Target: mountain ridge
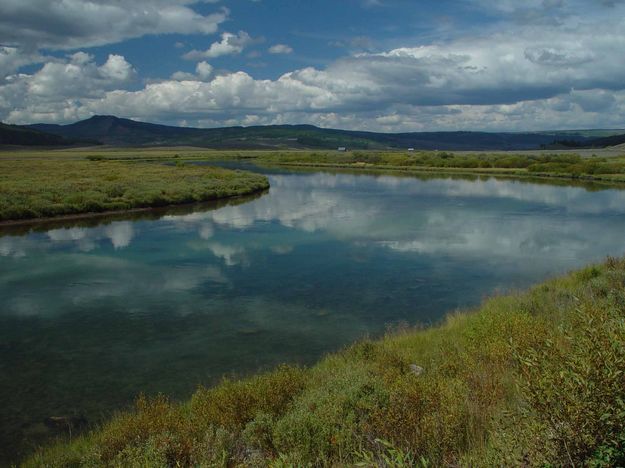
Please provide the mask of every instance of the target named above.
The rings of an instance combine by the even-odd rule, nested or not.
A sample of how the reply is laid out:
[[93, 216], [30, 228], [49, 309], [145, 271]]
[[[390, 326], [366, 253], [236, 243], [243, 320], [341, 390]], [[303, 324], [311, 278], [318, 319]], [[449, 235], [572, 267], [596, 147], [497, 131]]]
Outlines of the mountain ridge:
[[0, 146], [47, 146], [51, 147], [64, 146], [69, 146], [74, 143], [61, 136], [51, 133], [43, 132], [37, 129], [14, 125], [5, 124], [0, 122]]
[[465, 131], [386, 133], [322, 128], [305, 124], [295, 125], [239, 126], [215, 128], [181, 127], [144, 122], [108, 115], [96, 115], [87, 119], [65, 125], [39, 123], [19, 127], [25, 129], [60, 137], [68, 141], [98, 142], [110, 146], [191, 146], [220, 149], [334, 149], [341, 147], [352, 149], [399, 149], [469, 151], [522, 150], [594, 147], [625, 143], [625, 130], [595, 130], [536, 132], [487, 132]]

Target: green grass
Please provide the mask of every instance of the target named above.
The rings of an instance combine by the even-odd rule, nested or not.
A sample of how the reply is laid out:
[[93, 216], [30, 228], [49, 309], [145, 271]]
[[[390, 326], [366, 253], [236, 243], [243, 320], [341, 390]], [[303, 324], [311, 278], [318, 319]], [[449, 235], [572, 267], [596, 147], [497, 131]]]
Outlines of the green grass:
[[356, 151], [347, 153], [311, 152], [262, 154], [256, 157], [258, 161], [271, 164], [295, 166], [330, 167], [361, 169], [389, 169], [401, 171], [416, 171], [469, 173], [503, 175], [521, 177], [537, 177], [596, 180], [617, 183], [625, 183], [625, 157], [596, 157], [583, 158], [576, 154], [523, 154], [505, 153], [483, 154], [466, 154], [446, 152], [373, 152]]
[[305, 150], [295, 151], [247, 150], [243, 151], [229, 150], [209, 150], [183, 147], [179, 148], [81, 148], [65, 150], [34, 150], [15, 152], [0, 152], [0, 160], [48, 160], [52, 159], [67, 160], [158, 162], [228, 160], [236, 160], [256, 163], [261, 165], [318, 168], [362, 170], [380, 170], [411, 174], [429, 173], [440, 174], [462, 174], [569, 181], [594, 181], [606, 185], [620, 185], [625, 183], [625, 155], [618, 156], [598, 149], [598, 155], [583, 157], [575, 153], [523, 152], [471, 153], [428, 151], [356, 151], [343, 153], [325, 150], [315, 151]]
[[[609, 259], [603, 263], [542, 284], [529, 291], [488, 299], [477, 310], [451, 315], [440, 326], [421, 330], [399, 329], [378, 340], [362, 341], [308, 369], [286, 366], [246, 380], [227, 380], [213, 388], [200, 388], [187, 403], [173, 403], [163, 396], [153, 399], [139, 398], [134, 412], [120, 414], [108, 423], [90, 433], [39, 451], [23, 466], [511, 466], [622, 466], [625, 461], [625, 259]], [[418, 376], [413, 364], [424, 368]]]
[[171, 166], [156, 164], [126, 162], [55, 159], [47, 159], [22, 158], [18, 159], [0, 159], [0, 221], [31, 219], [87, 213], [125, 210], [204, 201], [231, 197], [253, 193], [269, 187], [266, 177], [245, 172], [206, 167], [182, 165]]
[[[197, 160], [240, 160], [266, 165], [318, 168], [335, 168], [359, 170], [380, 170], [410, 173], [434, 173], [486, 175], [553, 180], [586, 180], [618, 185], [625, 183], [625, 156], [597, 156], [583, 157], [574, 153], [551, 154], [547, 152], [531, 153], [462, 153], [427, 151], [408, 152], [404, 151], [358, 151], [342, 153], [335, 151], [223, 151], [183, 149], [166, 149], [90, 151], [83, 150], [62, 152], [54, 152], [65, 157], [79, 157], [94, 160], [138, 160], [153, 161], [176, 160], [192, 161]], [[42, 153], [30, 152], [32, 156]]]

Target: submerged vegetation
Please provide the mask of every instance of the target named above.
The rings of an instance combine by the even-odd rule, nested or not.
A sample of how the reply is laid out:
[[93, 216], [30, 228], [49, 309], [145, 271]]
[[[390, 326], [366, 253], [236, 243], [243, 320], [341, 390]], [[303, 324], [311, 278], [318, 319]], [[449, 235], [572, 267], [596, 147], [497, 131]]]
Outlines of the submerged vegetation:
[[248, 194], [269, 188], [267, 179], [260, 175], [217, 168], [179, 165], [174, 166], [108, 161], [20, 159], [8, 160], [0, 160], [0, 221], [28, 219], [85, 213], [124, 210], [212, 200]]
[[538, 286], [530, 291], [488, 299], [477, 311], [450, 315], [442, 325], [424, 330], [399, 329], [378, 340], [362, 341], [308, 369], [284, 366], [274, 371], [244, 380], [225, 380], [216, 388], [200, 388], [187, 403], [173, 403], [163, 396], [138, 399], [134, 412], [120, 414], [107, 424], [82, 437], [42, 450], [26, 462], [26, 466], [295, 466], [325, 465], [394, 466], [622, 466], [625, 461], [625, 259], [611, 259]]

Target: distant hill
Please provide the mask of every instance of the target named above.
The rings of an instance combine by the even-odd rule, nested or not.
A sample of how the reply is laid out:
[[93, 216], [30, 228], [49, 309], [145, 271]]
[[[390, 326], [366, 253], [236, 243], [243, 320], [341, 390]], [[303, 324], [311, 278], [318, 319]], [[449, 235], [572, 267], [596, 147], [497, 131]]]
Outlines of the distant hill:
[[320, 128], [310, 125], [282, 125], [215, 128], [207, 129], [179, 127], [147, 123], [110, 116], [96, 116], [68, 125], [34, 124], [28, 128], [74, 140], [95, 140], [103, 144], [115, 146], [193, 146], [220, 149], [332, 149], [345, 146], [350, 149], [386, 149], [411, 148], [429, 150], [465, 150], [482, 151], [505, 150], [526, 150], [563, 147], [557, 143], [560, 139], [574, 147], [590, 146], [597, 136], [615, 135], [613, 130], [597, 130], [512, 133], [452, 132], [381, 133]]
[[609, 147], [621, 145], [625, 144], [625, 133], [620, 135], [614, 135], [596, 139], [591, 142], [594, 147]]
[[0, 145], [31, 146], [64, 146], [72, 144], [63, 137], [56, 134], [47, 133], [31, 128], [14, 125], [9, 125], [0, 123]]
[[549, 135], [555, 135], [559, 137], [565, 138], [569, 136], [574, 136], [578, 137], [580, 136], [595, 139], [625, 134], [625, 129], [580, 129], [576, 130], [565, 130], [551, 131], [535, 132], [537, 133]]
[[94, 116], [94, 117], [68, 125], [44, 124], [34, 124], [27, 127], [41, 131], [58, 135], [67, 138], [96, 140], [104, 144], [119, 146], [147, 145], [152, 146], [175, 144], [197, 133], [197, 129], [190, 129], [179, 127], [175, 127], [139, 122], [127, 119], [118, 118], [113, 116]]

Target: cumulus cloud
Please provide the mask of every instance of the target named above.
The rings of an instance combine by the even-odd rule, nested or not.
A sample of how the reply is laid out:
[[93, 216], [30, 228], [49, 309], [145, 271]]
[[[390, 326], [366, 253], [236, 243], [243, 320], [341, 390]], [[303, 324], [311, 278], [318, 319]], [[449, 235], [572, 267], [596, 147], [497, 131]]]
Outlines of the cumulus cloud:
[[172, 80], [181, 81], [208, 81], [213, 74], [214, 69], [208, 62], [203, 61], [196, 64], [195, 74], [191, 73], [181, 72], [176, 72], [171, 76]]
[[93, 56], [82, 52], [76, 52], [65, 59], [46, 63], [40, 70], [31, 75], [24, 74], [12, 75], [6, 78], [6, 84], [0, 87], [0, 111], [7, 120], [39, 120], [46, 121], [69, 120], [86, 115], [84, 110], [81, 115], [81, 103], [104, 96], [106, 92], [128, 84], [136, 78], [136, 72], [130, 63], [122, 56], [111, 54], [103, 64], [99, 65], [95, 62]]
[[22, 67], [30, 64], [43, 62], [46, 60], [43, 56], [36, 52], [26, 52], [16, 47], [0, 46], [0, 80], [20, 69]]
[[152, 34], [182, 33], [187, 34], [212, 34], [216, 32], [219, 24], [226, 20], [229, 13], [224, 7], [218, 12], [205, 16], [196, 12], [190, 7], [199, 0], [134, 0], [130, 2], [122, 2], [114, 0], [4, 0], [0, 4], [0, 37], [7, 44], [30, 50], [41, 48], [54, 49], [73, 49], [103, 45]]
[[[245, 32], [225, 33], [205, 51], [190, 51], [185, 58], [200, 61], [194, 73], [176, 72], [167, 80], [150, 80], [141, 88], [128, 87], [134, 69], [122, 57], [110, 58], [105, 65], [96, 66], [88, 56], [76, 54], [67, 60], [48, 62], [35, 74], [11, 74], [0, 87], [0, 118], [16, 123], [38, 120], [65, 121], [98, 113], [104, 113], [167, 123], [186, 122], [190, 125], [207, 126], [296, 123], [311, 123], [323, 126], [390, 131], [449, 129], [482, 129], [505, 130], [610, 126], [621, 126], [625, 115], [625, 63], [620, 59], [625, 48], [625, 17], [622, 3], [616, 3], [610, 8], [602, 7], [588, 17], [570, 16], [572, 1], [532, 0], [526, 7], [559, 12], [561, 21], [551, 25], [519, 23], [485, 36], [473, 35], [436, 43], [391, 49], [380, 53], [358, 53], [338, 59], [323, 68], [307, 67], [294, 70], [274, 79], [257, 79], [247, 72], [216, 72], [206, 59], [240, 53], [257, 41]], [[513, 16], [518, 10], [514, 2], [502, 2], [497, 9]], [[287, 52], [290, 48], [282, 43], [273, 52]], [[178, 2], [178, 7], [187, 8], [189, 2]]]
[[209, 48], [203, 51], [197, 50], [193, 50], [183, 55], [183, 58], [190, 60], [199, 60], [209, 58], [216, 58], [222, 56], [240, 54], [245, 48], [254, 43], [260, 40], [252, 38], [249, 34], [244, 31], [240, 31], [236, 34], [226, 32], [222, 33], [220, 41], [212, 43]]

